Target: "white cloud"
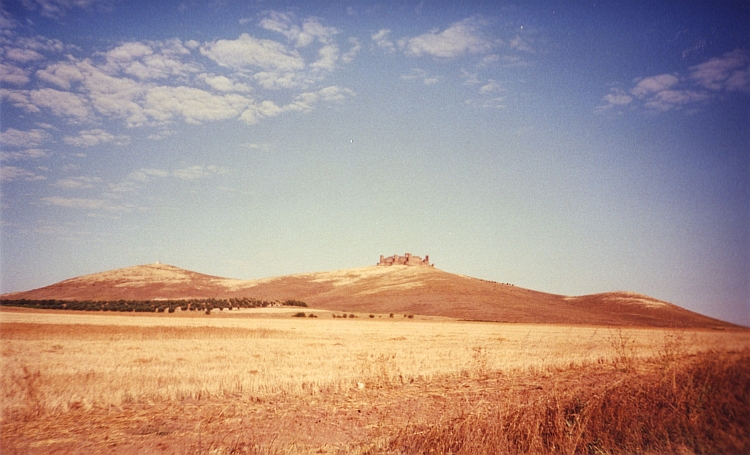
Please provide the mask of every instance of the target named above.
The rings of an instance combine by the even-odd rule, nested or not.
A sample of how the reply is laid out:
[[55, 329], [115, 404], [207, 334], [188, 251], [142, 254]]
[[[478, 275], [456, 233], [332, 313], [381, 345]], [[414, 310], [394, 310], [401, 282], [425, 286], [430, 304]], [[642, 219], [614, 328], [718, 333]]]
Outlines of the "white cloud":
[[304, 69], [304, 61], [296, 51], [289, 50], [282, 44], [275, 41], [264, 39], [257, 39], [247, 34], [242, 34], [238, 39], [234, 40], [223, 39], [208, 43], [202, 46], [200, 50], [201, 54], [211, 59], [221, 66], [237, 70], [242, 70], [252, 68], [258, 68], [266, 70], [293, 71]]
[[107, 61], [111, 64], [120, 65], [125, 64], [142, 57], [153, 54], [151, 47], [141, 42], [128, 42], [114, 48], [106, 52], [105, 54]]
[[70, 10], [74, 8], [88, 9], [94, 6], [106, 9], [111, 7], [111, 0], [24, 0], [20, 3], [26, 8], [33, 11], [39, 10], [42, 15], [51, 18], [61, 18]]
[[253, 75], [253, 80], [264, 89], [272, 90], [295, 89], [308, 85], [309, 81], [302, 73], [288, 72], [283, 73], [271, 71], [267, 72], [262, 70], [262, 72], [258, 72]]
[[356, 56], [357, 56], [361, 49], [361, 45], [356, 38], [353, 37], [348, 40], [352, 47], [342, 56], [342, 61], [345, 63], [349, 63], [353, 61]]
[[376, 43], [377, 46], [390, 52], [395, 52], [395, 46], [393, 42], [388, 38], [392, 30], [386, 29], [382, 29], [378, 31], [378, 32], [371, 36], [372, 40]]
[[705, 101], [711, 97], [708, 93], [691, 90], [661, 90], [643, 104], [645, 107], [658, 110], [663, 112], [685, 105], [691, 104], [696, 102]]
[[354, 92], [349, 89], [336, 86], [330, 86], [315, 92], [308, 92], [298, 95], [293, 102], [288, 105], [284, 106], [283, 110], [300, 111], [310, 111], [318, 101], [336, 101], [341, 100], [349, 96], [353, 96]]
[[470, 105], [468, 106], [483, 108], [487, 109], [491, 108], [498, 109], [504, 109], [506, 106], [504, 102], [506, 97], [483, 97], [481, 98], [472, 98], [465, 100], [465, 104]]
[[46, 69], [36, 71], [36, 77], [41, 80], [55, 85], [66, 90], [70, 90], [72, 82], [79, 82], [84, 80], [84, 77], [80, 70], [73, 64], [68, 62], [60, 62], [49, 65]]
[[30, 113], [38, 113], [42, 111], [39, 108], [31, 103], [28, 90], [11, 90], [3, 88], [4, 89], [0, 89], [0, 100], [10, 103], [13, 106]]
[[243, 111], [239, 118], [242, 121], [249, 125], [257, 124], [262, 118], [269, 117], [273, 117], [283, 112], [283, 109], [273, 102], [268, 100], [267, 100], [257, 104], [253, 104]]
[[130, 142], [130, 137], [125, 135], [118, 135], [116, 136], [101, 129], [94, 129], [90, 130], [84, 130], [80, 131], [78, 136], [67, 136], [62, 139], [67, 144], [79, 147], [90, 147], [105, 143], [113, 143], [116, 145], [124, 145]]
[[30, 181], [45, 180], [47, 177], [40, 175], [36, 174], [33, 172], [19, 167], [11, 166], [2, 166], [0, 169], [0, 182], [10, 182], [19, 180]]
[[401, 79], [409, 81], [414, 80], [418, 80], [422, 82], [426, 85], [433, 85], [439, 83], [440, 79], [434, 76], [429, 76], [427, 72], [423, 70], [418, 68], [414, 68], [408, 73], [400, 76]]
[[596, 111], [600, 112], [608, 110], [616, 107], [623, 106], [627, 105], [633, 102], [633, 97], [624, 92], [620, 89], [616, 88], [612, 88], [610, 93], [606, 95], [602, 98], [603, 104], [596, 107]]
[[142, 168], [128, 174], [120, 183], [111, 183], [108, 185], [111, 192], [116, 194], [119, 193], [132, 193], [139, 187], [155, 178], [163, 178], [169, 176], [169, 172], [160, 169], [148, 168]]
[[404, 41], [403, 45], [407, 55], [419, 56], [426, 55], [442, 58], [452, 58], [467, 54], [489, 53], [492, 48], [491, 42], [484, 38], [480, 33], [483, 23], [475, 18], [468, 18], [453, 24], [441, 32], [433, 31]]
[[283, 106], [279, 106], [275, 103], [267, 100], [260, 103], [251, 105], [241, 114], [240, 119], [250, 125], [254, 124], [263, 118], [269, 117], [273, 117], [285, 112], [308, 112], [314, 109], [315, 105], [320, 102], [335, 102], [356, 95], [351, 89], [337, 86], [329, 86], [314, 92], [307, 92], [297, 95], [293, 101], [288, 104]]
[[290, 41], [294, 42], [296, 47], [305, 47], [313, 43], [316, 39], [320, 42], [325, 44], [329, 43], [331, 38], [338, 33], [337, 29], [323, 25], [318, 18], [307, 18], [300, 24], [294, 15], [280, 12], [271, 11], [258, 23], [262, 28], [280, 33], [287, 37]]
[[519, 36], [517, 36], [510, 40], [509, 43], [510, 48], [521, 51], [531, 53], [535, 52], [531, 45], [525, 40]]
[[26, 54], [25, 52], [29, 50], [35, 51], [38, 53], [44, 52], [55, 53], [63, 51], [66, 47], [59, 39], [51, 39], [39, 36], [34, 36], [32, 37], [19, 37], [13, 42], [12, 46], [6, 49], [16, 49], [20, 50], [19, 56], [23, 59], [28, 61], [28, 57], [32, 57], [31, 60], [37, 60], [36, 54]]
[[747, 52], [743, 50], [738, 49], [727, 53], [721, 57], [713, 58], [708, 61], [690, 68], [690, 78], [700, 86], [715, 91], [725, 90], [728, 91], [741, 91], [746, 93], [750, 93], [750, 59]]
[[494, 80], [489, 79], [487, 83], [482, 86], [479, 90], [483, 94], [500, 92], [504, 90], [501, 84]]
[[196, 165], [172, 171], [172, 175], [180, 179], [187, 180], [195, 180], [229, 173], [229, 169], [213, 165], [203, 166]]
[[8, 84], [21, 86], [29, 82], [29, 77], [27, 72], [21, 68], [13, 65], [4, 63], [0, 63], [0, 84]]
[[32, 49], [16, 48], [11, 48], [5, 52], [4, 59], [12, 60], [21, 63], [27, 63], [31, 61], [40, 60], [44, 58], [40, 53]]
[[142, 126], [148, 123], [148, 117], [141, 105], [148, 86], [128, 78], [116, 77], [107, 74], [88, 61], [78, 62], [77, 66], [84, 76], [83, 85], [93, 106], [100, 115], [124, 119], [128, 127]]
[[468, 71], [464, 69], [461, 70], [461, 76], [463, 80], [464, 78], [464, 85], [476, 85], [481, 84], [481, 83], [478, 78], [478, 74], [476, 73], [471, 73]]
[[114, 211], [118, 211], [124, 209], [124, 206], [113, 204], [113, 201], [108, 199], [86, 198], [69, 198], [56, 196], [55, 196], [41, 198], [41, 201], [49, 205], [76, 209], [93, 210], [98, 210], [102, 209]]
[[163, 170], [150, 168], [143, 168], [136, 171], [131, 172], [126, 178], [132, 180], [143, 182], [148, 180], [151, 177], [165, 177], [169, 175], [169, 173]]
[[159, 42], [128, 42], [104, 53], [107, 63], [101, 69], [110, 74], [121, 72], [141, 80], [162, 79], [174, 76], [186, 77], [191, 74], [199, 72], [200, 68], [196, 64], [183, 61], [185, 57], [190, 55], [190, 51], [178, 38]]
[[330, 86], [319, 90], [317, 93], [322, 101], [328, 102], [342, 100], [348, 97], [354, 96], [356, 94], [352, 90], [347, 88], [336, 86]]
[[720, 93], [742, 92], [750, 94], [750, 58], [746, 51], [738, 49], [689, 68], [687, 76], [678, 74], [665, 74], [635, 79], [635, 85], [628, 94], [617, 88], [602, 98], [604, 103], [594, 109], [600, 112], [621, 106], [629, 105], [637, 100], [643, 107], [661, 112], [699, 105], [713, 99]]
[[[50, 114], [76, 122], [98, 123], [105, 119], [119, 119], [128, 127], [166, 127], [179, 121], [193, 124], [231, 119], [238, 119], [250, 124], [285, 112], [310, 110], [315, 103], [332, 99], [323, 95], [327, 89], [315, 91], [340, 64], [351, 62], [362, 48], [356, 38], [349, 39], [350, 48], [343, 56], [335, 37], [339, 32], [314, 18], [298, 21], [292, 16], [269, 15], [263, 25], [287, 34], [299, 49], [269, 39], [259, 39], [243, 33], [236, 39], [224, 39], [203, 43], [175, 39], [162, 41], [124, 42], [108, 50], [80, 58], [75, 55], [81, 50], [69, 47], [70, 53], [55, 61], [46, 56], [48, 52], [59, 52], [67, 49], [61, 42], [39, 38], [14, 41], [16, 59], [34, 59], [30, 65], [12, 64], [13, 60], [4, 61], [0, 67], [0, 76], [6, 86], [34, 83], [34, 90], [0, 87], [3, 106], [11, 105], [29, 114]], [[104, 143], [121, 143], [128, 140], [125, 136], [107, 136], [104, 131], [92, 129], [62, 138], [69, 145], [86, 147]], [[280, 94], [272, 100], [247, 95], [262, 89], [273, 90]], [[340, 89], [339, 94], [347, 95], [346, 89]], [[36, 54], [44, 58], [36, 61]]]
[[71, 117], [80, 120], [87, 120], [91, 115], [86, 97], [77, 94], [46, 88], [36, 90], [29, 91], [29, 99], [34, 106], [48, 108], [54, 115], [64, 117]]
[[102, 178], [96, 177], [78, 176], [80, 177], [73, 177], [65, 179], [58, 180], [53, 186], [60, 188], [67, 189], [87, 189], [94, 188], [98, 184], [102, 182]]
[[236, 94], [215, 95], [209, 92], [195, 88], [181, 86], [179, 87], [160, 86], [149, 89], [144, 100], [144, 111], [146, 115], [160, 122], [170, 121], [174, 116], [181, 116], [187, 123], [196, 124], [206, 121], [212, 121], [236, 118], [247, 106], [252, 100]]
[[338, 47], [334, 44], [330, 44], [322, 47], [319, 51], [319, 59], [315, 62], [311, 64], [311, 67], [315, 69], [320, 69], [330, 71], [334, 70], [337, 62], [339, 58], [339, 51]]
[[12, 35], [14, 29], [16, 29], [19, 25], [17, 21], [3, 8], [0, 8], [0, 35], [4, 35], [8, 36]]
[[32, 159], [45, 158], [51, 155], [46, 150], [34, 148], [13, 152], [6, 152], [4, 151], [0, 152], [0, 160], [6, 161], [15, 160]]
[[655, 76], [640, 79], [636, 85], [631, 91], [632, 94], [637, 97], [642, 98], [648, 95], [669, 89], [677, 84], [680, 80], [676, 76], [669, 74], [663, 74]]
[[33, 148], [38, 146], [48, 140], [49, 134], [45, 131], [41, 129], [34, 129], [25, 131], [9, 128], [0, 134], [0, 142], [5, 146], [24, 148]]
[[197, 76], [197, 79], [205, 83], [215, 90], [223, 92], [246, 92], [253, 91], [251, 87], [244, 83], [236, 82], [225, 76], [202, 73]]

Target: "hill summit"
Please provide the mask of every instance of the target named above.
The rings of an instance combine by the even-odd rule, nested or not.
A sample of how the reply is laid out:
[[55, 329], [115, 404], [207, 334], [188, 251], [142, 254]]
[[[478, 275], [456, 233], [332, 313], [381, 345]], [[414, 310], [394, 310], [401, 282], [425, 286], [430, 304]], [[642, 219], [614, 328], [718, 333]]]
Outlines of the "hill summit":
[[58, 300], [93, 300], [97, 301], [226, 298], [251, 298], [265, 300], [302, 300], [313, 308], [350, 312], [391, 313], [439, 316], [478, 321], [557, 324], [577, 324], [615, 326], [719, 328], [738, 327], [645, 295], [629, 292], [614, 292], [582, 296], [561, 296], [446, 272], [429, 265], [428, 258], [409, 256], [382, 258], [379, 265], [350, 269], [283, 276], [252, 280], [241, 280], [207, 275], [160, 263], [135, 266], [72, 278], [39, 289], [2, 295], [2, 299]]

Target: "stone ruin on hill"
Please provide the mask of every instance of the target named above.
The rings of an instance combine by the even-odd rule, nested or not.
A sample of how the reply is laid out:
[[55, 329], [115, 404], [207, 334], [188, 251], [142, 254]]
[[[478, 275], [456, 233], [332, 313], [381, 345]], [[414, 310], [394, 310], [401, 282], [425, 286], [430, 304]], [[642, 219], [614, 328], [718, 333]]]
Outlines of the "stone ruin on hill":
[[376, 265], [381, 266], [403, 265], [412, 266], [427, 266], [432, 267], [435, 265], [429, 263], [429, 257], [427, 254], [424, 259], [417, 256], [414, 256], [409, 253], [405, 253], [405, 256], [395, 255], [387, 257], [380, 255], [380, 262]]

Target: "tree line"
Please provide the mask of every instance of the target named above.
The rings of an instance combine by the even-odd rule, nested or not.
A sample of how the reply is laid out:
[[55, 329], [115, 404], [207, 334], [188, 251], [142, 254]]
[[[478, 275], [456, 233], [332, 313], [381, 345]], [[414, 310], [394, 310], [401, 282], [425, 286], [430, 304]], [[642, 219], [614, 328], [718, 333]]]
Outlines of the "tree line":
[[113, 301], [69, 300], [50, 299], [46, 300], [12, 299], [0, 299], [0, 306], [7, 306], [46, 309], [56, 309], [86, 311], [141, 312], [165, 312], [174, 313], [178, 307], [181, 311], [202, 311], [209, 312], [213, 310], [268, 307], [281, 305], [286, 306], [307, 307], [306, 303], [298, 300], [272, 301], [244, 297], [240, 298], [218, 299], [155, 300], [119, 300]]

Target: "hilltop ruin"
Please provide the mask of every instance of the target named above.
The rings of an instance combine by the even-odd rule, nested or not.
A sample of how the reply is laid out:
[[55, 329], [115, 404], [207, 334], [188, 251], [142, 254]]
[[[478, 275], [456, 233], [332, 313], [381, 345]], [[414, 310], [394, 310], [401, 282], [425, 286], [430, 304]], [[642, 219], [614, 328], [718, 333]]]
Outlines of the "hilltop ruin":
[[424, 259], [423, 259], [418, 256], [414, 256], [409, 253], [405, 253], [405, 256], [395, 255], [387, 257], [380, 255], [380, 262], [376, 265], [381, 266], [403, 265], [412, 266], [427, 266], [432, 267], [435, 265], [429, 263], [429, 257], [427, 254]]

